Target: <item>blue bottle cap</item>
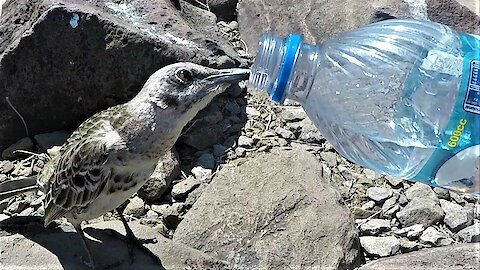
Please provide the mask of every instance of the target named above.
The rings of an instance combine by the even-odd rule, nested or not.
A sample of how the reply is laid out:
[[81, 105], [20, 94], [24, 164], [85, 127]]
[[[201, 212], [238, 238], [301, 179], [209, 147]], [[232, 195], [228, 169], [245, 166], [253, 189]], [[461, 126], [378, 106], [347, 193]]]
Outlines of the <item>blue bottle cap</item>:
[[285, 51], [278, 77], [269, 92], [273, 94], [271, 97], [272, 101], [281, 103], [284, 99], [285, 90], [291, 73], [302, 41], [302, 37], [297, 34], [290, 34], [287, 39], [285, 43]]

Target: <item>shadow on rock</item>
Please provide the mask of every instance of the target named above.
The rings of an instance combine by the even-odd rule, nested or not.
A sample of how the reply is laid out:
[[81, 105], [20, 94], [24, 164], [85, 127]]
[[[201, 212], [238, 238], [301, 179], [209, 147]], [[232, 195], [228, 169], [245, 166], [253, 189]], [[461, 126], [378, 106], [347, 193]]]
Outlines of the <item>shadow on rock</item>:
[[[39, 217], [13, 217], [0, 222], [0, 244], [2, 252], [0, 259], [1, 265], [11, 268], [28, 268], [32, 267], [44, 269], [89, 269], [83, 262], [86, 255], [79, 237], [72, 226], [64, 224], [57, 227], [43, 227], [43, 219]], [[84, 231], [88, 237], [87, 241], [99, 269], [166, 269], [161, 265], [157, 265], [148, 256], [135, 248], [135, 258], [133, 264], [129, 264], [129, 256], [126, 243], [122, 239], [124, 232], [118, 228], [98, 228], [86, 227]]]

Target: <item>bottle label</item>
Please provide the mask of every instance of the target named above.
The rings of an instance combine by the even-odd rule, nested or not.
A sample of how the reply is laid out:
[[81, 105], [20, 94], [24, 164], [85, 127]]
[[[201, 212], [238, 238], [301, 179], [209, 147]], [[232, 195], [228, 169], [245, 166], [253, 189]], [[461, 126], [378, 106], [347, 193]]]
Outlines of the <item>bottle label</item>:
[[461, 82], [455, 106], [448, 124], [440, 143], [435, 151], [422, 169], [413, 179], [426, 182], [431, 185], [443, 187], [454, 190], [471, 193], [480, 193], [480, 37], [468, 34], [461, 34], [461, 38], [463, 55], [463, 65]]

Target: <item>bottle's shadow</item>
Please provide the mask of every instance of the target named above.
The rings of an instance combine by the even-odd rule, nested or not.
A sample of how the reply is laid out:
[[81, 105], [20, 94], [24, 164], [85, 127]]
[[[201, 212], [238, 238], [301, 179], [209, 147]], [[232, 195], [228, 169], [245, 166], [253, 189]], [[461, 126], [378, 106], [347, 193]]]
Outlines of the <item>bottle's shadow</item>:
[[[42, 217], [12, 217], [0, 222], [0, 264], [7, 269], [35, 268], [40, 269], [91, 269], [82, 262], [86, 256], [80, 239], [73, 227], [64, 225], [60, 227], [50, 226], [44, 229]], [[149, 256], [135, 248], [135, 260], [131, 265], [127, 246], [118, 231], [107, 228], [95, 228], [87, 227], [83, 231], [89, 236], [87, 240], [98, 269], [166, 269], [161, 265], [156, 264]]]

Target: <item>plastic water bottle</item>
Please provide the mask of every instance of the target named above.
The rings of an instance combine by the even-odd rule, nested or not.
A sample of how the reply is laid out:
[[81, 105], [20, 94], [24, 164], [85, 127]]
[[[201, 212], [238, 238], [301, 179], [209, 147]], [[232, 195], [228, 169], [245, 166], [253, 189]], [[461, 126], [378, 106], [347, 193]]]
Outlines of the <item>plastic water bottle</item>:
[[341, 155], [356, 163], [384, 174], [463, 192], [480, 194], [480, 37], [457, 32], [446, 26], [432, 22], [407, 19], [401, 20], [394, 19], [375, 23], [341, 35], [317, 46], [303, 43], [301, 36], [293, 34], [284, 39], [268, 34], [262, 36], [256, 58], [251, 70], [250, 85], [268, 92], [273, 101], [281, 103], [287, 98], [299, 102], [316, 126]]

